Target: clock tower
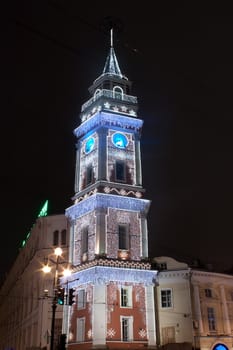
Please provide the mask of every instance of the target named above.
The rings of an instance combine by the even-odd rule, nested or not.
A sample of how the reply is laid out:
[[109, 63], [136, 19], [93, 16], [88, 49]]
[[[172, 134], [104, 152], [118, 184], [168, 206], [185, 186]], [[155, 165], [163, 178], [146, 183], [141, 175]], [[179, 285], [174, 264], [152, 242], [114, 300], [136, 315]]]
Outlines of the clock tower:
[[66, 287], [75, 289], [75, 302], [70, 306], [64, 307], [64, 319], [63, 330], [67, 335], [68, 349], [126, 349], [136, 349], [155, 346], [155, 317], [153, 288], [157, 272], [152, 271], [148, 258], [147, 214], [150, 206], [150, 201], [144, 198], [142, 183], [140, 140], [143, 122], [137, 115], [138, 106], [136, 97], [131, 95], [131, 82], [121, 72], [112, 43], [112, 31], [111, 34], [111, 43], [102, 74], [93, 83], [89, 89], [91, 97], [82, 107], [80, 117], [82, 123], [73, 131], [77, 139], [76, 150], [75, 191], [72, 206], [65, 210], [71, 226], [70, 241], [70, 260], [73, 267], [71, 276], [62, 281]]

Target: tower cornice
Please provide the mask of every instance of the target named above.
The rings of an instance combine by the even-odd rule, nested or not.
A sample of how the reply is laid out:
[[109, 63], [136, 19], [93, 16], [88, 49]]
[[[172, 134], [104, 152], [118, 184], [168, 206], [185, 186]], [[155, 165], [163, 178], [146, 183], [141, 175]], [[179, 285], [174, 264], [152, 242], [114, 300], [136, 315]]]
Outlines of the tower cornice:
[[143, 120], [136, 118], [125, 116], [119, 113], [115, 113], [97, 112], [90, 118], [84, 122], [78, 127], [74, 130], [74, 133], [77, 138], [80, 138], [97, 128], [103, 127], [117, 129], [123, 129], [127, 131], [136, 133], [140, 133], [143, 124]]
[[95, 210], [99, 208], [111, 208], [130, 211], [136, 211], [143, 212], [147, 213], [149, 209], [151, 201], [150, 200], [134, 198], [119, 196], [108, 194], [104, 194], [96, 193], [84, 200], [66, 209], [65, 215], [71, 220], [75, 220], [85, 214], [91, 211]]

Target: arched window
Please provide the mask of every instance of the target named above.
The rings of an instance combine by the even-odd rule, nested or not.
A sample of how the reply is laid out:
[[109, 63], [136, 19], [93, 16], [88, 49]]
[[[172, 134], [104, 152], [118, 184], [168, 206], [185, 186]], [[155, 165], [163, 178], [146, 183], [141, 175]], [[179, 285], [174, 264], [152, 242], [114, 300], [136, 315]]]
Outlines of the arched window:
[[67, 244], [66, 241], [66, 229], [63, 229], [61, 232], [61, 245], [66, 245]]
[[98, 99], [99, 95], [100, 97], [101, 91], [100, 89], [99, 89], [97, 89], [94, 94], [94, 100]]
[[59, 231], [57, 230], [56, 229], [53, 233], [53, 244], [54, 246], [58, 246], [59, 244]]
[[113, 98], [121, 99], [122, 101], [123, 97], [123, 89], [119, 86], [114, 86], [113, 91]]

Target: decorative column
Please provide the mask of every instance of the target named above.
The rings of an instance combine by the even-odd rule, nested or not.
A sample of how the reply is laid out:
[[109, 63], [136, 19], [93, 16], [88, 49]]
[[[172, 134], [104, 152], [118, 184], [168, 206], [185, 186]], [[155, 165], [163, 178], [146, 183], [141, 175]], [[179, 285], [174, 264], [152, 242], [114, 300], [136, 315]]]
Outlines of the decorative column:
[[224, 286], [222, 285], [221, 284], [220, 289], [222, 305], [223, 319], [223, 323], [224, 333], [228, 335], [231, 335], [231, 327], [228, 312], [227, 304], [226, 299]]
[[155, 318], [154, 299], [154, 285], [148, 285], [145, 287], [146, 299], [146, 305], [147, 323], [148, 343], [148, 347], [151, 348], [151, 349], [156, 347], [156, 337]]
[[144, 257], [148, 257], [148, 234], [147, 221], [146, 216], [145, 214], [141, 212], [140, 214], [141, 224], [141, 246], [142, 252], [141, 250], [141, 255], [144, 259]]
[[106, 345], [106, 286], [104, 282], [100, 280], [98, 284], [97, 282], [93, 287], [93, 347], [97, 349], [99, 348], [103, 349]]
[[199, 288], [198, 284], [193, 284], [194, 290], [194, 301], [195, 311], [195, 315], [197, 319], [199, 327], [199, 333], [202, 334], [203, 334], [203, 324], [202, 319], [201, 308], [200, 301]]

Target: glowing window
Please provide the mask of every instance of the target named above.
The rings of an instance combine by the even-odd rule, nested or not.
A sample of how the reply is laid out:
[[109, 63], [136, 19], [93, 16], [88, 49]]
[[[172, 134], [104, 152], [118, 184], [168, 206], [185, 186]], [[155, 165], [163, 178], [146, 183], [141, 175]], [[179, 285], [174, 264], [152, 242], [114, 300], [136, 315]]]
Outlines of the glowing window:
[[86, 142], [85, 147], [85, 151], [86, 153], [90, 153], [93, 149], [94, 147], [95, 141], [93, 137], [90, 137]]
[[128, 143], [128, 139], [127, 138], [124, 134], [120, 133], [114, 133], [112, 137], [112, 141], [115, 146], [119, 148], [120, 148], [124, 149], [123, 148], [127, 147]]

